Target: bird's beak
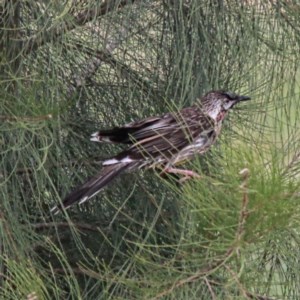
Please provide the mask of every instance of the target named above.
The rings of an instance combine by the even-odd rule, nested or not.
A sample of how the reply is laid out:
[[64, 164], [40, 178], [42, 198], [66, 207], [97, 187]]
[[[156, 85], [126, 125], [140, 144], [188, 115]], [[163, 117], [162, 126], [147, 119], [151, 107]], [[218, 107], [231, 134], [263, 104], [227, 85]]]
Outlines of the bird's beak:
[[248, 96], [239, 96], [238, 98], [238, 102], [243, 101], [251, 100], [252, 99]]

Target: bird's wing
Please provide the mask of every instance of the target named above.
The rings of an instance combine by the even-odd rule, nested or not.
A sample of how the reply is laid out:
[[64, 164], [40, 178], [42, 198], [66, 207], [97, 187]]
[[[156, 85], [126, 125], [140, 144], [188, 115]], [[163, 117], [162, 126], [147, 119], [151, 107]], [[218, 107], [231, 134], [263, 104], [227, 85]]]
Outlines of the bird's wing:
[[157, 117], [151, 117], [135, 122], [128, 123], [122, 127], [118, 127], [108, 130], [101, 130], [93, 134], [91, 140], [96, 141], [114, 143], [119, 143], [135, 145], [141, 145], [145, 146], [148, 142], [164, 143], [163, 140], [170, 141], [172, 145], [180, 147], [181, 143], [184, 142], [181, 138], [194, 138], [194, 134], [196, 134], [200, 131], [213, 127], [214, 121], [208, 116], [202, 113], [199, 107], [195, 106], [183, 109], [179, 112], [175, 113], [170, 113]]
[[163, 116], [147, 126], [144, 126], [132, 133], [132, 140], [135, 143], [127, 150], [122, 152], [113, 158], [104, 162], [104, 165], [122, 162], [127, 162], [135, 160], [141, 160], [150, 158], [155, 159], [160, 158], [164, 159], [169, 158], [176, 154], [185, 147], [193, 143], [197, 138], [198, 142], [197, 147], [201, 148], [201, 144], [200, 141], [206, 142], [207, 138], [214, 130], [214, 121], [208, 116], [203, 114], [198, 107], [190, 107], [180, 111], [179, 113], [170, 113]]

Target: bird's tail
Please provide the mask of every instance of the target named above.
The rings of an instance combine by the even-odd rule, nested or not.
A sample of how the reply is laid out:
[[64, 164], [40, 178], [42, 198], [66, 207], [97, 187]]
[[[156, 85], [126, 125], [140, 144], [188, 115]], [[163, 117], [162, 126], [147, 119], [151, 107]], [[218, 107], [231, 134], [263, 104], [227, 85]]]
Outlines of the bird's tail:
[[118, 175], [127, 169], [131, 167], [132, 163], [124, 163], [120, 162], [115, 164], [107, 165], [103, 167], [100, 173], [93, 177], [88, 180], [64, 198], [61, 204], [52, 208], [51, 211], [52, 213], [56, 214], [64, 208], [67, 209], [72, 205], [76, 203], [81, 204], [88, 200], [99, 192]]

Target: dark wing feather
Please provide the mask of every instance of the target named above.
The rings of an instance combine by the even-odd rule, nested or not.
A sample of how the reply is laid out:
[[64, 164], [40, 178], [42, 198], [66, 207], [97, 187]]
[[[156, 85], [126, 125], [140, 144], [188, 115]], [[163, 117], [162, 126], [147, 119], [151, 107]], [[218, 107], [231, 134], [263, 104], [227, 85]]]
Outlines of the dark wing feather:
[[92, 140], [95, 141], [114, 143], [131, 144], [139, 138], [137, 137], [143, 133], [143, 132], [148, 131], [148, 127], [155, 126], [161, 119], [161, 117], [150, 117], [140, 121], [128, 123], [122, 127], [116, 127], [111, 129], [105, 130], [101, 130], [97, 132], [92, 135]]

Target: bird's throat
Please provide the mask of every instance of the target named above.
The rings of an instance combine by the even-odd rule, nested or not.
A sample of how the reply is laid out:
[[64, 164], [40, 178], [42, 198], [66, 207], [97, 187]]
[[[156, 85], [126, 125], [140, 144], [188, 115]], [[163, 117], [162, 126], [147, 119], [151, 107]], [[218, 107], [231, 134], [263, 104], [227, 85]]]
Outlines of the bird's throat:
[[225, 117], [227, 113], [227, 111], [225, 110], [221, 110], [219, 114], [217, 116], [216, 120], [217, 122], [221, 122]]

